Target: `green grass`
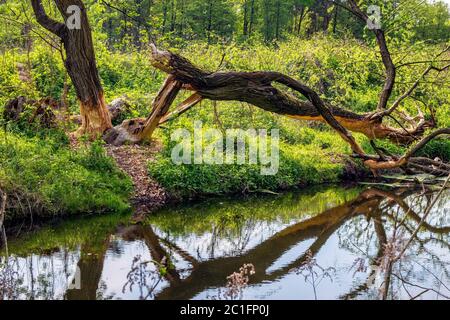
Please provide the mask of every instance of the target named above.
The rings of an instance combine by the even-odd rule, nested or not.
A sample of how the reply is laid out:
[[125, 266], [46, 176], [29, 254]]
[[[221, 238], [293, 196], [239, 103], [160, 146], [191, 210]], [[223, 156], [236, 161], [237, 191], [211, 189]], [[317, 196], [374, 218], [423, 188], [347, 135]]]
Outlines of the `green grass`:
[[219, 236], [223, 233], [227, 234], [238, 233], [244, 223], [251, 221], [263, 221], [289, 224], [296, 220], [302, 220], [321, 213], [329, 209], [343, 204], [356, 198], [362, 188], [345, 188], [335, 185], [326, 187], [318, 186], [299, 191], [289, 192], [279, 195], [272, 195], [226, 198], [228, 197], [212, 198], [200, 203], [196, 202], [186, 205], [168, 207], [155, 215], [149, 216], [146, 222], [173, 236], [187, 236], [192, 233], [200, 237], [213, 229], [217, 231]]
[[[123, 211], [129, 209], [128, 197], [132, 188], [130, 180], [125, 174], [118, 170], [113, 160], [107, 156], [100, 142], [93, 143], [90, 147], [84, 147], [76, 151], [71, 150], [66, 146], [61, 146], [61, 142], [55, 138], [26, 137], [10, 133], [0, 132], [0, 185], [11, 194], [18, 193], [24, 194], [26, 199], [33, 199], [30, 206], [43, 207], [42, 214], [49, 217], [59, 215], [89, 214], [94, 212], [117, 211]], [[18, 212], [8, 212], [7, 219], [13, 219], [29, 212], [26, 210], [14, 210]]]
[[185, 198], [203, 195], [218, 195], [235, 193], [285, 189], [296, 186], [301, 186], [339, 181], [344, 171], [344, 162], [337, 159], [337, 153], [344, 153], [347, 148], [344, 142], [338, 139], [334, 133], [315, 131], [309, 128], [299, 128], [305, 141], [292, 144], [281, 141], [280, 146], [280, 156], [278, 173], [274, 175], [261, 175], [261, 165], [247, 164], [242, 165], [234, 164], [212, 165], [204, 164], [200, 165], [192, 164], [175, 165], [172, 161], [171, 156], [172, 144], [166, 142], [166, 148], [156, 161], [149, 163], [149, 174], [171, 193]]

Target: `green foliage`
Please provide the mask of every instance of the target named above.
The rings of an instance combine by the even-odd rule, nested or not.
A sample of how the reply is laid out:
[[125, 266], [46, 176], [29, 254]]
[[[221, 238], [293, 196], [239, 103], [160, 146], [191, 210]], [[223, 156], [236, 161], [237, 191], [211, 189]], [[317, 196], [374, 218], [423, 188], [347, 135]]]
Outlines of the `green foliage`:
[[438, 158], [446, 162], [450, 162], [450, 140], [438, 139], [434, 140], [429, 143], [421, 150], [417, 153], [417, 156], [421, 156], [431, 158]]
[[[213, 227], [216, 227], [218, 237], [234, 234], [239, 234], [239, 230], [246, 221], [272, 222], [276, 221], [287, 225], [294, 221], [301, 220], [315, 215], [354, 199], [361, 190], [357, 188], [349, 189], [337, 186], [327, 187], [313, 187], [306, 190], [277, 195], [241, 197], [230, 199], [222, 197], [219, 201], [213, 198], [200, 203], [185, 204], [181, 207], [171, 207], [149, 217], [144, 223], [148, 223], [162, 232], [167, 232], [174, 236], [186, 236], [193, 233], [199, 236], [211, 231]], [[121, 214], [111, 214], [106, 216], [93, 216], [78, 218], [69, 218], [60, 224], [53, 226], [48, 226], [14, 239], [9, 239], [8, 244], [9, 253], [22, 257], [31, 254], [44, 254], [52, 251], [56, 248], [62, 248], [69, 251], [77, 249], [80, 244], [89, 248], [89, 252], [94, 254], [98, 250], [104, 249], [105, 240], [117, 231], [117, 225], [129, 225], [129, 216]]]
[[207, 194], [222, 194], [285, 189], [294, 186], [316, 184], [327, 182], [337, 182], [342, 174], [344, 167], [342, 161], [332, 160], [334, 153], [346, 150], [345, 143], [337, 139], [333, 133], [325, 132], [315, 132], [311, 129], [301, 128], [305, 135], [304, 143], [289, 144], [284, 142], [280, 143], [280, 166], [276, 175], [261, 175], [261, 164], [246, 164], [242, 165], [234, 164], [213, 165], [205, 164], [192, 164], [174, 165], [171, 156], [173, 144], [167, 143], [164, 153], [160, 154], [156, 161], [149, 164], [149, 174], [154, 178], [164, 187], [172, 193], [184, 197], [192, 197]]
[[[113, 211], [122, 211], [128, 208], [128, 196], [131, 190], [131, 183], [128, 177], [116, 168], [115, 164], [111, 158], [107, 157], [105, 151], [99, 143], [94, 143], [89, 147], [83, 147], [76, 151], [63, 147], [50, 136], [44, 139], [30, 138], [3, 132], [0, 136], [0, 184], [9, 192], [19, 191], [32, 196], [43, 206], [46, 214], [57, 215], [88, 214], [92, 212]], [[7, 218], [13, 219], [18, 217], [9, 214]]]
[[63, 89], [63, 84], [65, 71], [61, 59], [57, 52], [48, 50], [48, 46], [40, 46], [34, 49], [30, 57], [30, 61], [32, 61], [31, 67], [32, 71], [31, 76], [34, 81], [34, 85], [36, 86], [36, 90], [41, 93], [41, 97], [52, 97], [56, 99], [60, 99]]
[[95, 254], [98, 249], [104, 246], [105, 239], [117, 230], [118, 225], [126, 225], [129, 221], [129, 214], [113, 213], [107, 215], [99, 216], [73, 217], [75, 218], [68, 217], [63, 223], [56, 226], [47, 226], [33, 232], [26, 233], [18, 239], [9, 239], [8, 244], [9, 249], [17, 256], [25, 256], [31, 253], [38, 254], [43, 254], [50, 252], [56, 248], [63, 248], [66, 250], [76, 250], [80, 244], [89, 245], [89, 253]]

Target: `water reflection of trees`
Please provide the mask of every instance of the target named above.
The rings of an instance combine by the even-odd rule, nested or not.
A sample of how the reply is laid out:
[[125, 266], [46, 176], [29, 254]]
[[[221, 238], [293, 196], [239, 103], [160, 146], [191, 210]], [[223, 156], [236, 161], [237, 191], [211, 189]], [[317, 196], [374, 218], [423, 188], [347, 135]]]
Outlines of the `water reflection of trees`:
[[[359, 231], [364, 229], [359, 223], [348, 224], [342, 231], [346, 234], [340, 238], [346, 238], [341, 244], [349, 250], [357, 248], [362, 256], [363, 264], [367, 264], [372, 270], [369, 274], [368, 279], [341, 298], [350, 299], [365, 294], [370, 297], [391, 298], [407, 297], [411, 299], [416, 299], [429, 292], [434, 293], [436, 298], [450, 299], [450, 288], [444, 283], [448, 283], [450, 278], [447, 270], [449, 262], [444, 260], [447, 255], [433, 253], [427, 246], [431, 241], [449, 250], [450, 226], [438, 227], [433, 225], [424, 218], [428, 211], [435, 209], [429, 220], [438, 220], [440, 224], [445, 223], [446, 205], [448, 201], [448, 195], [438, 198], [439, 202], [434, 208], [433, 203], [435, 199], [433, 193], [425, 191], [418, 193], [410, 189], [401, 189], [391, 192], [374, 189], [370, 193], [381, 200], [372, 214], [368, 215], [367, 226], [373, 219], [373, 224], [377, 242], [375, 256], [368, 247], [374, 243]], [[432, 284], [425, 282], [426, 277], [433, 278]], [[377, 271], [380, 279], [379, 284], [375, 283]], [[432, 270], [441, 270], [441, 275], [436, 275]]]
[[5, 255], [0, 257], [0, 300], [4, 299], [9, 300], [39, 300], [62, 299], [64, 293], [60, 289], [68, 286], [68, 280], [72, 272], [72, 267], [78, 259], [78, 254], [62, 249], [49, 254], [40, 256], [38, 255], [31, 255], [26, 257], [12, 256]]
[[[447, 263], [441, 259], [439, 255], [431, 253], [425, 244], [429, 242], [439, 242], [448, 248], [450, 227], [434, 226], [426, 221], [422, 223], [423, 230], [414, 236], [414, 242], [407, 252], [413, 259], [402, 259], [394, 265], [383, 265], [388, 247], [402, 244], [394, 243], [393, 234], [404, 227], [404, 237], [413, 236], [413, 231], [422, 220], [421, 212], [431, 204], [433, 192], [418, 193], [410, 189], [400, 189], [393, 191], [385, 191], [373, 188], [363, 192], [354, 200], [328, 210], [314, 217], [300, 222], [281, 231], [252, 249], [239, 256], [223, 257], [196, 263], [188, 277], [168, 286], [156, 295], [156, 299], [189, 299], [209, 288], [221, 287], [227, 275], [241, 265], [249, 262], [253, 264], [258, 272], [252, 278], [252, 284], [277, 280], [294, 270], [302, 267], [308, 260], [308, 254], [316, 255], [331, 236], [339, 230], [340, 236], [356, 244], [358, 254], [364, 258], [366, 263], [371, 269], [379, 269], [379, 273], [375, 275], [375, 270], [369, 271], [368, 280], [341, 297], [347, 299], [359, 297], [373, 297], [396, 298], [399, 291], [403, 291], [411, 298], [415, 298], [406, 287], [417, 287], [425, 292], [432, 291], [442, 298], [448, 297], [443, 290], [448, 290], [444, 281], [433, 274], [431, 275], [441, 287], [441, 291], [431, 287], [425, 287], [418, 282], [414, 284], [413, 273], [406, 274], [402, 270], [412, 269], [407, 263], [418, 263], [413, 257], [419, 252], [427, 253], [434, 264], [439, 264], [444, 271], [443, 277], [448, 281]], [[290, 248], [299, 243], [309, 239], [314, 239], [312, 245], [298, 258], [272, 272], [267, 272], [268, 268]], [[442, 200], [440, 209], [433, 212], [434, 219], [442, 213], [448, 200]], [[377, 276], [381, 278], [382, 294], [372, 292], [379, 290], [378, 284], [371, 279]], [[360, 220], [365, 220], [369, 227], [361, 228]], [[365, 246], [372, 246], [376, 250], [363, 249]], [[373, 235], [372, 239], [365, 238], [364, 234]], [[342, 243], [343, 247], [350, 244]]]
[[[190, 299], [209, 289], [223, 287], [227, 277], [245, 263], [252, 263], [257, 271], [250, 279], [250, 285], [276, 281], [295, 271], [300, 272], [320, 251], [333, 234], [339, 237], [339, 247], [353, 253], [358, 258], [348, 272], [358, 274], [360, 282], [339, 298], [343, 299], [366, 298], [419, 298], [424, 294], [432, 292], [441, 299], [450, 296], [448, 285], [450, 277], [449, 264], [442, 252], [433, 251], [435, 245], [445, 248], [448, 257], [450, 226], [446, 226], [446, 206], [448, 202], [448, 193], [442, 198], [426, 221], [422, 222], [424, 210], [431, 205], [435, 193], [403, 189], [389, 191], [372, 188], [362, 192], [354, 199], [314, 215], [310, 215], [278, 232], [249, 249], [249, 243], [255, 232], [266, 225], [263, 220], [255, 218], [236, 221], [233, 230], [227, 229], [227, 222], [210, 226], [212, 233], [207, 252], [210, 259], [195, 257], [185, 248], [185, 244], [175, 241], [170, 235], [157, 231], [150, 225], [120, 226], [115, 236], [128, 242], [141, 241], [150, 255], [149, 262], [142, 258], [129, 262], [130, 271], [123, 284], [124, 291], [136, 293], [142, 299]], [[102, 273], [108, 249], [120, 254], [121, 248], [111, 240], [110, 233], [101, 237], [97, 236], [81, 245], [77, 254], [70, 253], [72, 260], [77, 257], [81, 276], [81, 290], [70, 289], [58, 296], [54, 287], [67, 285], [60, 278], [56, 279], [49, 263], [46, 272], [26, 277], [33, 280], [24, 287], [19, 281], [13, 282], [23, 270], [18, 270], [17, 258], [4, 259], [0, 262], [10, 264], [10, 268], [2, 268], [0, 278], [12, 291], [2, 290], [3, 298], [15, 299], [21, 297], [45, 299], [53, 298], [80, 299], [106, 298], [101, 293], [107, 291], [108, 283], [101, 283]], [[290, 249], [307, 240], [313, 241], [298, 257], [274, 270], [270, 267]], [[399, 246], [412, 235], [414, 239], [404, 258], [390, 264], [386, 262], [387, 248]], [[230, 236], [231, 254], [217, 255], [213, 252], [219, 244], [218, 238]], [[433, 279], [434, 287], [422, 280], [426, 274]], [[64, 259], [66, 276], [70, 273], [68, 269], [69, 259]], [[413, 233], [419, 224], [423, 224], [419, 233]], [[64, 250], [60, 250], [60, 258], [69, 253]], [[443, 274], [432, 274], [436, 269], [442, 270]], [[27, 265], [34, 261], [32, 256]], [[36, 269], [31, 267], [29, 273]], [[415, 259], [420, 255], [421, 260]]]

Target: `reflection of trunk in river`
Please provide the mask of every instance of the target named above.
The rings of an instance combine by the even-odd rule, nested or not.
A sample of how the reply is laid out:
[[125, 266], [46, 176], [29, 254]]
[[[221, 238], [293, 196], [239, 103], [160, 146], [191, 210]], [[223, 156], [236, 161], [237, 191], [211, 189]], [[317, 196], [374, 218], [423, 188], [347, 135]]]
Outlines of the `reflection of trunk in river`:
[[[338, 229], [349, 219], [357, 215], [367, 213], [369, 208], [378, 205], [382, 199], [378, 197], [373, 198], [370, 194], [362, 193], [357, 199], [343, 205], [330, 209], [319, 215], [290, 227], [280, 232], [249, 251], [244, 256], [224, 257], [199, 263], [187, 278], [166, 288], [156, 295], [156, 299], [189, 299], [208, 288], [223, 286], [227, 277], [245, 263], [252, 263], [255, 267], [256, 273], [251, 279], [251, 283], [259, 283], [265, 281], [273, 281], [285, 275], [294, 268], [302, 265], [306, 258], [306, 252], [311, 251], [313, 255], [317, 253], [333, 233]], [[294, 261], [283, 267], [271, 273], [265, 272], [286, 250], [303, 241], [313, 238], [317, 239], [304, 254]]]
[[[404, 226], [407, 231], [412, 235], [413, 231], [409, 230], [406, 224], [408, 220], [412, 220], [418, 224], [421, 223], [423, 228], [432, 234], [444, 235], [450, 232], [450, 226], [438, 227], [431, 225], [425, 221], [412, 209], [413, 205], [408, 205], [405, 199], [416, 192], [412, 189], [398, 189], [394, 191], [387, 191], [375, 189], [370, 189], [368, 192], [381, 199], [387, 200], [382, 209], [377, 209], [371, 215], [374, 220], [374, 227], [378, 240], [378, 253], [371, 263], [372, 267], [380, 267], [385, 254], [386, 245], [388, 244], [388, 240], [382, 218], [383, 215], [390, 219], [394, 225], [394, 235], [399, 226]], [[388, 258], [387, 262], [385, 266], [383, 283], [381, 289], [382, 299], [387, 299], [391, 282], [393, 266], [395, 262], [392, 258]], [[375, 275], [376, 270], [374, 268], [368, 277], [367, 281], [347, 294], [342, 296], [341, 299], [353, 299], [359, 294], [368, 290]], [[406, 216], [402, 220], [390, 213], [388, 209], [398, 206]], [[425, 196], [427, 202], [424, 209], [419, 207], [420, 212], [430, 205], [432, 198], [432, 192], [420, 196], [416, 199], [420, 203]], [[416, 236], [415, 240], [423, 246], [423, 240]], [[449, 245], [443, 242], [444, 244]]]
[[340, 299], [345, 300], [350, 300], [356, 298], [360, 294], [368, 290], [373, 280], [376, 275], [377, 269], [380, 265], [381, 259], [383, 258], [387, 241], [387, 237], [385, 229], [383, 225], [382, 216], [382, 210], [377, 208], [371, 215], [373, 219], [374, 223], [374, 229], [378, 239], [378, 250], [376, 255], [370, 265], [371, 271], [366, 281], [348, 293], [340, 297]]
[[81, 247], [80, 259], [77, 265], [79, 269], [80, 282], [81, 286], [79, 289], [68, 289], [65, 295], [65, 299], [70, 300], [97, 300], [97, 292], [102, 273], [106, 253], [110, 243], [109, 237], [100, 243], [84, 244]]
[[165, 264], [167, 271], [165, 275], [166, 279], [172, 284], [174, 285], [180, 281], [180, 277], [173, 265], [171, 261], [169, 253], [162, 247], [157, 236], [150, 225], [145, 226], [140, 226], [138, 227], [146, 244], [150, 251], [151, 256], [154, 261], [161, 262], [164, 260], [166, 261]]
[[[134, 225], [123, 229], [120, 231], [120, 235], [124, 240], [131, 241], [138, 239], [143, 240], [149, 250], [150, 254], [152, 260], [158, 263], [164, 264], [167, 272], [163, 275], [169, 283], [174, 284], [178, 283], [180, 280], [180, 276], [174, 267], [174, 265], [171, 260], [171, 255], [160, 243], [164, 243], [172, 250], [178, 253], [183, 258], [188, 261], [196, 259], [191, 258], [188, 254], [178, 247], [166, 242], [158, 237], [154, 232], [152, 227], [149, 225]], [[194, 261], [193, 265], [196, 265]]]
[[[281, 278], [292, 270], [301, 266], [306, 260], [308, 251], [316, 255], [329, 238], [347, 221], [359, 215], [366, 215], [374, 220], [374, 229], [378, 239], [378, 251], [371, 264], [378, 266], [383, 257], [386, 245], [388, 241], [382, 217], [387, 214], [385, 210], [398, 204], [412, 220], [417, 221], [421, 219], [414, 211], [410, 210], [403, 199], [414, 193], [414, 190], [401, 189], [394, 192], [387, 192], [374, 189], [370, 189], [363, 192], [354, 200], [326, 211], [321, 214], [287, 228], [250, 250], [245, 255], [230, 257], [224, 257], [198, 263], [193, 267], [190, 275], [186, 278], [177, 283], [173, 283], [156, 295], [156, 299], [189, 299], [209, 288], [222, 287], [228, 275], [239, 269], [243, 264], [251, 263], [255, 266], [256, 274], [250, 278], [250, 283], [260, 283], [264, 281], [274, 281]], [[281, 255], [294, 246], [307, 239], [315, 239], [314, 243], [296, 260], [270, 273], [266, 271]], [[370, 284], [368, 280], [366, 283], [358, 287], [343, 298], [350, 298], [368, 289]], [[448, 227], [439, 228], [426, 224], [422, 225], [429, 231], [441, 234], [449, 231]], [[389, 287], [390, 279], [386, 278], [384, 283]], [[369, 280], [374, 276], [375, 270], [369, 274]]]

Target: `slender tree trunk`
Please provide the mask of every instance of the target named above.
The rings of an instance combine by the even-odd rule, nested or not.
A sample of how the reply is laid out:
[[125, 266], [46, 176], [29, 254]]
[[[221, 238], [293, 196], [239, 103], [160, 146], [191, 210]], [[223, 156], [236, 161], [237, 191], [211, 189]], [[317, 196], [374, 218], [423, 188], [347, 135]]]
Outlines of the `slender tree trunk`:
[[337, 20], [338, 20], [339, 6], [337, 5], [335, 5], [333, 21], [333, 34], [336, 34]]
[[243, 34], [246, 38], [248, 35], [248, 22], [249, 24], [248, 17], [248, 0], [245, 0], [244, 3], [244, 9], [243, 26]]
[[254, 29], [255, 19], [255, 0], [251, 0], [250, 16], [249, 27], [249, 35], [251, 35]]
[[297, 31], [297, 35], [300, 35], [301, 33], [301, 28], [305, 13], [305, 8], [303, 5], [301, 8], [300, 17], [298, 23]]
[[163, 0], [163, 17], [162, 28], [162, 32], [164, 35], [166, 31], [167, 19], [167, 0]]
[[122, 19], [124, 23], [123, 30], [122, 28], [121, 35], [121, 40], [123, 44], [122, 45], [122, 50], [124, 51], [126, 50], [128, 45], [127, 42], [128, 41], [125, 41], [128, 34], [128, 19], [127, 21], [128, 16], [127, 11], [126, 8], [122, 14]]
[[307, 35], [310, 36], [314, 34], [317, 30], [318, 18], [317, 14], [314, 10], [310, 10], [311, 21], [309, 27], [306, 32], [307, 32]]
[[265, 33], [265, 40], [267, 43], [270, 39], [270, 4], [268, 0], [265, 0], [264, 3], [265, 6], [264, 11], [264, 15]]
[[171, 5], [171, 24], [170, 31], [173, 32], [175, 31], [176, 27], [176, 11], [175, 0], [172, 0]]
[[185, 21], [186, 3], [185, 1], [187, 0], [181, 0], [181, 9], [180, 26], [180, 36], [183, 37], [184, 35]]
[[207, 34], [207, 39], [209, 45], [211, 42], [212, 23], [212, 19], [213, 3], [214, 0], [209, 0], [208, 5], [208, 17]]
[[280, 35], [281, 13], [281, 5], [280, 0], [278, 0], [276, 4], [276, 39], [278, 40], [280, 39]]
[[137, 12], [138, 18], [136, 22], [135, 21], [136, 25], [135, 24], [133, 28], [134, 32], [134, 43], [136, 47], [140, 48], [141, 46], [140, 32], [141, 30], [141, 22], [139, 21], [143, 21], [145, 19], [143, 16], [142, 0], [136, 0], [137, 8]]

